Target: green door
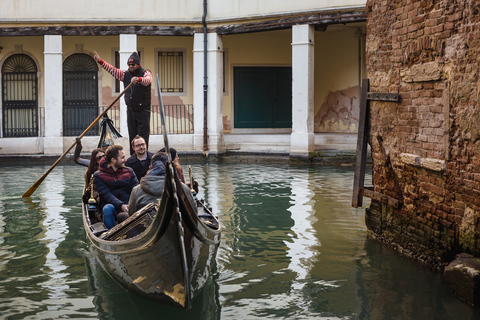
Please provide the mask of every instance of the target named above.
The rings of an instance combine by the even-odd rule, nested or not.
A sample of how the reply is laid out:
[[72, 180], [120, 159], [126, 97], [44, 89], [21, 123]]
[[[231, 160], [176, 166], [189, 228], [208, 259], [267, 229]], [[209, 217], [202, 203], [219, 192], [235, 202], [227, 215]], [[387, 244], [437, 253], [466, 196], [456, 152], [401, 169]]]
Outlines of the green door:
[[234, 128], [292, 128], [292, 72], [291, 67], [234, 67]]

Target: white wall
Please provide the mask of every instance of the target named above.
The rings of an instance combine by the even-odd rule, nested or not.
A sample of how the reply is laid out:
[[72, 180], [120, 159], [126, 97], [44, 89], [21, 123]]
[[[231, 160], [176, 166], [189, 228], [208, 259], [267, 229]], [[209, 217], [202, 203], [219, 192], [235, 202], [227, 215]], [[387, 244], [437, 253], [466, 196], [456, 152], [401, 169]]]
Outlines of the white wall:
[[[99, 19], [124, 20], [136, 20], [136, 19], [161, 21], [176, 20], [190, 21], [195, 20], [200, 21], [203, 13], [203, 0], [135, 0], [105, 0], [101, 1], [91, 0], [65, 0], [61, 1], [55, 0], [0, 0], [0, 19], [0, 23], [11, 22], [20, 19], [38, 20], [53, 19], [66, 20], [70, 19], [89, 20]], [[324, 10], [328, 9], [337, 10], [346, 7], [365, 6], [367, 0], [304, 0], [300, 1], [284, 0], [208, 0], [208, 14], [207, 19], [223, 19], [254, 16], [266, 16], [274, 14], [287, 13], [315, 10]]]

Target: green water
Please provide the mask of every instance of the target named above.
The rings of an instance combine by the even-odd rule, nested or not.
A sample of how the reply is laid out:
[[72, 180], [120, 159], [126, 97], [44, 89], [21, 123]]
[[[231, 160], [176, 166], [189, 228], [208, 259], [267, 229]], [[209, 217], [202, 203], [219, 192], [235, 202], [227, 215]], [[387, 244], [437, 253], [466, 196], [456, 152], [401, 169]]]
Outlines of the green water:
[[222, 242], [218, 252], [216, 272], [188, 312], [137, 297], [118, 286], [89, 255], [81, 217], [80, 199], [84, 167], [64, 164], [54, 169], [30, 198], [21, 197], [50, 166], [8, 166], [0, 168], [0, 319], [288, 319], [480, 319], [480, 309], [470, 306], [453, 295], [440, 275], [368, 238], [364, 221], [364, 208], [355, 209], [350, 206], [354, 171], [347, 168], [331, 168], [285, 165], [192, 163], [193, 172], [201, 187], [199, 196], [205, 199], [223, 225]]

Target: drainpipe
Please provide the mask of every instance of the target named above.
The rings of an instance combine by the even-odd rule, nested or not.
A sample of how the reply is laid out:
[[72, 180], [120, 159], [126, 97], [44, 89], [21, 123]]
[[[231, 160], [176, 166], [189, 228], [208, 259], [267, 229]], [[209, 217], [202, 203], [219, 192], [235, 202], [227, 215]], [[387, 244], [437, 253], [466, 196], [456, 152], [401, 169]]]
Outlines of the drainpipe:
[[362, 78], [362, 38], [364, 34], [360, 28], [359, 27], [355, 33], [356, 38], [358, 38], [358, 98], [359, 104], [360, 106], [361, 100], [360, 102], [362, 89], [361, 90]]
[[202, 17], [202, 21], [204, 29], [204, 83], [203, 87], [204, 93], [204, 126], [203, 149], [205, 154], [208, 150], [208, 142], [207, 119], [207, 102], [208, 84], [207, 79], [208, 81], [207, 72], [207, 26], [206, 22], [207, 8], [207, 0], [204, 0], [203, 3], [204, 11]]

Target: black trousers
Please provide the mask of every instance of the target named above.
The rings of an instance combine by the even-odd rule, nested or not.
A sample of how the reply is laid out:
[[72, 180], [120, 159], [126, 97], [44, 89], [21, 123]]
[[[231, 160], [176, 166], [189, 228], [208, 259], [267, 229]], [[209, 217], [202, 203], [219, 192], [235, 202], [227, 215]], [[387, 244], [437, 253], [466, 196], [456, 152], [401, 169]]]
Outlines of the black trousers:
[[137, 134], [138, 135], [145, 139], [147, 149], [148, 151], [149, 142], [150, 126], [150, 122], [151, 110], [132, 110], [127, 108], [127, 122], [129, 135], [130, 153], [131, 156], [134, 152], [134, 151], [131, 145], [131, 142]]

